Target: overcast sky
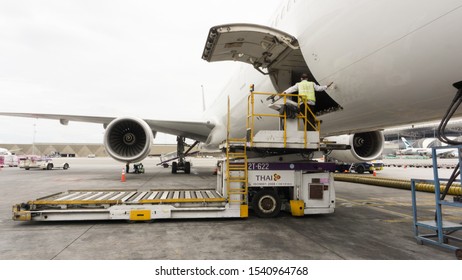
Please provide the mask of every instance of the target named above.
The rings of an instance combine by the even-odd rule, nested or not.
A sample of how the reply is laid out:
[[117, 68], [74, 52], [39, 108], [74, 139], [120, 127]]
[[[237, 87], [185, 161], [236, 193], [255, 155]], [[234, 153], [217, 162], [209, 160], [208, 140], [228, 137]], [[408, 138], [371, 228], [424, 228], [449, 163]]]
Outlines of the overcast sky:
[[[0, 111], [107, 116], [135, 116], [152, 119], [195, 120], [200, 118], [202, 111], [202, 84], [205, 90], [206, 103], [211, 104], [238, 65], [232, 62], [209, 63], [201, 59], [202, 52], [209, 29], [213, 26], [227, 23], [246, 22], [267, 25], [282, 0], [244, 0], [222, 1], [218, 0], [196, 1], [187, 0], [175, 1], [108, 1], [91, 0], [87, 1], [10, 1], [0, 0]], [[57, 121], [4, 117], [0, 117], [0, 143], [42, 143], [46, 142], [67, 143], [102, 143], [104, 130], [97, 124], [70, 123], [67, 127], [60, 125]], [[156, 143], [168, 142], [175, 138], [159, 134]]]

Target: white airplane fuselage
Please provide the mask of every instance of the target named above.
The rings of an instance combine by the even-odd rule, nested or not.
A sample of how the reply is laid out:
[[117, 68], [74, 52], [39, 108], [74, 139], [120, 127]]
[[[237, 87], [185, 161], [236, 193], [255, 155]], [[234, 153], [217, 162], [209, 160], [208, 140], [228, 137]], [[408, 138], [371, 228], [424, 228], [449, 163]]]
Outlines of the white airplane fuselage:
[[[401, 1], [362, 1], [342, 0], [320, 1], [294, 1], [290, 0], [283, 3], [273, 22], [273, 27], [283, 31], [297, 38], [306, 64], [318, 82], [323, 85], [333, 81], [336, 87], [326, 92], [344, 109], [319, 116], [322, 121], [321, 134], [325, 136], [377, 130], [403, 124], [441, 119], [456, 92], [453, 83], [462, 80], [462, 61], [461, 56], [462, 38], [457, 35], [462, 24], [462, 0], [436, 1], [421, 1], [417, 0]], [[242, 65], [241, 69], [229, 82], [215, 102], [205, 114], [204, 119], [217, 125], [209, 138], [208, 144], [214, 145], [222, 141], [226, 134], [226, 97], [230, 96], [232, 132], [243, 137], [245, 130], [245, 119], [247, 115], [247, 98], [250, 84], [255, 84], [255, 91], [264, 92], [272, 92], [276, 91], [268, 76], [264, 76], [249, 65]], [[261, 119], [258, 125], [260, 129], [270, 129], [277, 127], [277, 120], [266, 121]], [[267, 110], [268, 100], [256, 100], [257, 110]]]

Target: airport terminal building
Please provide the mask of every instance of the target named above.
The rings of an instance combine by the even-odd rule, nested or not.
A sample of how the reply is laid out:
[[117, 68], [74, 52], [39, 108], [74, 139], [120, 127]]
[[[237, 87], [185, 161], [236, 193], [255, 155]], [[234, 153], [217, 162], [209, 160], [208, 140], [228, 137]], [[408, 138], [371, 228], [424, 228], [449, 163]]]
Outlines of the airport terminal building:
[[[103, 157], [107, 157], [108, 155], [103, 144], [91, 143], [86, 144], [78, 143], [69, 143], [65, 144], [61, 143], [36, 143], [34, 144], [0, 144], [0, 147], [5, 148], [17, 155], [50, 155], [48, 156], [57, 155], [64, 157], [86, 157], [90, 156]], [[158, 155], [177, 151], [176, 150], [176, 144], [156, 144], [151, 147], [150, 155]]]

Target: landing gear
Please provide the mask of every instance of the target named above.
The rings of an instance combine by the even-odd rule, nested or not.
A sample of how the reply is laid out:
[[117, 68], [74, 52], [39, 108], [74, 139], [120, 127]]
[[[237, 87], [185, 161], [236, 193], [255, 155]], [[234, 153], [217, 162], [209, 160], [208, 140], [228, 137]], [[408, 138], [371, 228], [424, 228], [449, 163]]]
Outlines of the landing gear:
[[185, 142], [185, 137], [177, 136], [177, 150], [178, 162], [173, 162], [172, 165], [172, 174], [175, 174], [180, 170], [184, 171], [185, 174], [190, 174], [191, 168], [191, 163], [188, 161], [186, 161], [186, 156], [193, 147], [198, 143], [197, 141], [191, 146], [189, 148], [186, 152], [184, 152], [185, 148], [187, 145]]
[[[172, 170], [172, 174], [176, 174], [178, 171], [182, 171], [186, 174], [190, 174], [191, 168], [191, 163], [188, 161], [186, 161], [186, 156], [191, 155], [190, 151], [200, 142], [196, 141], [191, 145], [189, 145], [185, 142], [186, 138], [181, 136], [177, 136], [177, 148], [176, 155], [174, 152], [170, 153], [165, 156], [161, 156], [161, 162], [157, 164], [162, 166], [166, 168], [170, 167], [169, 162], [171, 162]], [[185, 147], [189, 148], [185, 151]], [[178, 161], [172, 161], [176, 159]], [[197, 152], [191, 153], [193, 154]]]
[[187, 161], [183, 160], [182, 162], [181, 160], [177, 163], [178, 162], [173, 162], [172, 165], [172, 174], [176, 174], [178, 170], [183, 170], [185, 174], [190, 174], [191, 167], [191, 163]]

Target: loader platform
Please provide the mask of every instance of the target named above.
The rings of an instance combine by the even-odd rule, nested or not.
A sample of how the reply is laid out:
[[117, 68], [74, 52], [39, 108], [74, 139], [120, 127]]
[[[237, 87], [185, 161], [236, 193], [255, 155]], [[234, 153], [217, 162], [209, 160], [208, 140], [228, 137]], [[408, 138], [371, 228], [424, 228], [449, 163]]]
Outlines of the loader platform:
[[[225, 198], [215, 190], [207, 189], [202, 190], [152, 190], [148, 191], [128, 190], [72, 190], [55, 194], [13, 206], [13, 220], [25, 221], [32, 220], [50, 221], [73, 220], [107, 220], [111, 219], [143, 220], [144, 217], [147, 220], [159, 218], [172, 218], [171, 212], [176, 210], [179, 212], [184, 211], [225, 210], [226, 202]], [[140, 215], [137, 219], [129, 214], [134, 211], [139, 211], [146, 210], [150, 212], [148, 216]], [[120, 212], [122, 208], [124, 211]]]

